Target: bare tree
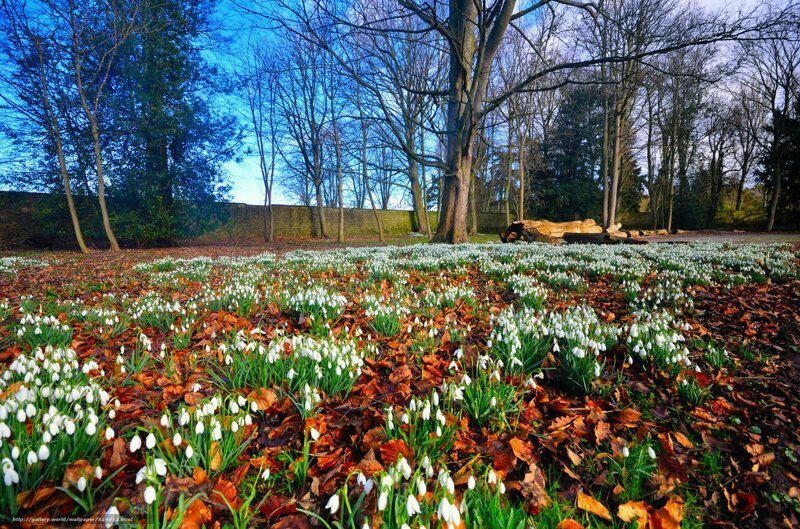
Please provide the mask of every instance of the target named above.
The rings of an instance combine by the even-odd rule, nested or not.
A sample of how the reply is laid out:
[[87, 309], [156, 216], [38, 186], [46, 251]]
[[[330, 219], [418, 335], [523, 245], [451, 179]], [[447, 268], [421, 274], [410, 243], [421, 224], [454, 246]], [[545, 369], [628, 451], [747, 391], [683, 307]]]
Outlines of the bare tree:
[[52, 11], [67, 22], [71, 44], [71, 59], [76, 87], [83, 112], [90, 125], [94, 151], [99, 201], [104, 229], [113, 251], [119, 252], [120, 248], [111, 226], [105, 198], [105, 180], [103, 170], [100, 105], [104, 92], [108, 86], [112, 66], [118, 51], [125, 41], [144, 29], [145, 23], [140, 16], [142, 6], [139, 0], [99, 0], [79, 4], [72, 0], [66, 0], [66, 5], [59, 0], [45, 0]]
[[249, 44], [247, 54], [239, 68], [238, 77], [247, 106], [259, 160], [259, 166], [265, 190], [264, 201], [264, 242], [272, 242], [274, 235], [274, 218], [272, 201], [277, 154], [276, 143], [279, 135], [276, 113], [279, 75], [278, 66], [272, 59], [273, 51], [262, 44]]
[[59, 48], [58, 27], [49, 28], [42, 24], [37, 24], [26, 8], [26, 3], [5, 2], [0, 2], [0, 20], [5, 37], [2, 41], [2, 52], [13, 69], [0, 69], [0, 77], [9, 91], [0, 91], [0, 98], [18, 115], [23, 116], [51, 139], [55, 148], [59, 170], [75, 237], [81, 252], [88, 253], [74, 202], [61, 133], [62, 112], [66, 105], [49, 86], [64, 76], [61, 68], [65, 59]]
[[748, 86], [757, 94], [754, 101], [761, 104], [768, 115], [770, 132], [766, 142], [762, 140], [762, 147], [768, 155], [769, 169], [772, 173], [771, 192], [767, 214], [767, 231], [773, 231], [782, 181], [782, 164], [787, 145], [781, 140], [786, 132], [791, 110], [800, 96], [800, 44], [792, 28], [783, 33], [781, 37], [746, 43], [744, 47], [747, 57], [746, 73]]
[[731, 116], [735, 146], [734, 154], [738, 167], [739, 177], [736, 189], [735, 210], [740, 210], [745, 184], [755, 165], [757, 150], [766, 122], [766, 112], [765, 105], [760, 101], [758, 92], [740, 83], [735, 94], [735, 105]]
[[278, 95], [279, 106], [291, 146], [281, 151], [288, 168], [293, 171], [312, 185], [319, 219], [319, 235], [327, 239], [329, 235], [324, 206], [323, 187], [326, 179], [323, 165], [324, 155], [323, 149], [325, 128], [329, 125], [331, 109], [327, 90], [325, 72], [325, 57], [319, 53], [319, 49], [308, 42], [288, 34], [286, 40], [286, 55], [283, 60]]

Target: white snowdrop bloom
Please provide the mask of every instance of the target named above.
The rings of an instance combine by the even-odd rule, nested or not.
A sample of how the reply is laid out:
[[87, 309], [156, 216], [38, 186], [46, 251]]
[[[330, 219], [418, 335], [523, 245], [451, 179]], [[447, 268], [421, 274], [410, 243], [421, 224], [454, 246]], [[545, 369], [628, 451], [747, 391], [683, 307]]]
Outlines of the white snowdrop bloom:
[[161, 476], [165, 476], [167, 472], [167, 467], [166, 463], [163, 459], [159, 458], [155, 458], [153, 461], [154, 467], [157, 475]]
[[141, 467], [137, 472], [135, 480], [135, 482], [137, 485], [141, 483], [144, 479], [146, 475], [147, 469], [146, 467]]
[[120, 517], [120, 513], [118, 509], [115, 505], [109, 507], [104, 516], [103, 521], [107, 529], [108, 529], [116, 525]]
[[501, 494], [505, 494], [506, 490], [506, 488], [503, 482], [501, 480], [498, 484], [498, 490], [500, 493]]
[[657, 457], [656, 453], [652, 447], [650, 446], [648, 446], [647, 452], [651, 459], [656, 459]]
[[38, 457], [36, 453], [32, 451], [29, 451], [26, 458], [27, 462], [28, 465], [31, 466], [35, 464], [39, 461]]
[[40, 461], [44, 461], [48, 459], [50, 454], [50, 451], [48, 447], [44, 444], [42, 444], [39, 448], [37, 452], [37, 456]]
[[339, 494], [335, 494], [330, 497], [325, 507], [330, 511], [331, 514], [335, 514], [338, 511], [340, 503]]
[[167, 414], [163, 414], [160, 419], [160, 423], [162, 427], [166, 427], [165, 428], [169, 426], [169, 416], [168, 418]]
[[192, 392], [195, 393], [199, 392], [201, 388], [202, 387], [200, 383], [194, 383], [192, 387]]
[[623, 457], [628, 458], [630, 455], [630, 451], [628, 447], [626, 445], [624, 448], [623, 446], [622, 453]]
[[109, 441], [114, 438], [115, 434], [114, 430], [110, 427], [107, 427], [105, 431], [105, 438], [108, 442]]
[[417, 514], [421, 514], [421, 507], [414, 495], [409, 494], [406, 504], [406, 511], [409, 517], [412, 517]]
[[94, 468], [94, 474], [95, 478], [99, 480], [102, 479], [103, 473], [102, 467], [98, 466]]
[[138, 435], [134, 435], [131, 439], [129, 446], [130, 452], [134, 453], [140, 449], [142, 445], [142, 443], [141, 439]]
[[195, 433], [198, 435], [204, 434], [205, 428], [204, 424], [202, 420], [199, 420], [195, 427]]
[[184, 410], [182, 410], [180, 415], [179, 416], [179, 423], [181, 426], [185, 426], [189, 422], [190, 418], [189, 414]]
[[261, 479], [265, 481], [269, 479], [270, 475], [270, 470], [271, 469], [267, 468], [262, 472], [261, 477]]
[[147, 449], [153, 449], [156, 445], [157, 440], [155, 436], [151, 431], [146, 438], [145, 444]]
[[148, 505], [152, 504], [156, 498], [156, 492], [153, 486], [147, 486], [144, 492], [143, 496], [146, 503]]
[[194, 454], [194, 451], [191, 445], [188, 445], [185, 451], [186, 458], [191, 460]]
[[378, 511], [383, 511], [386, 509], [388, 501], [388, 495], [387, 491], [382, 491], [380, 495], [379, 496], [377, 506], [378, 507]]
[[313, 441], [317, 441], [319, 439], [320, 435], [319, 431], [315, 428], [311, 428], [309, 433]]
[[497, 476], [494, 470], [490, 469], [487, 475], [487, 483], [492, 484], [496, 484], [497, 482]]
[[13, 465], [5, 466], [4, 464], [3, 473], [3, 481], [5, 486], [9, 487], [15, 484], [19, 483], [19, 475], [13, 467]]
[[80, 476], [77, 481], [76, 486], [79, 491], [82, 492], [86, 489], [87, 485], [87, 481], [85, 476]]
[[90, 436], [92, 436], [96, 434], [97, 430], [96, 423], [92, 422], [90, 422], [87, 426], [85, 430], [85, 433]]
[[467, 483], [469, 491], [470, 490], [474, 490], [476, 486], [476, 481], [474, 477], [475, 476], [470, 475]]
[[182, 437], [180, 433], [176, 432], [172, 438], [172, 442], [175, 447], [179, 447], [182, 443]]

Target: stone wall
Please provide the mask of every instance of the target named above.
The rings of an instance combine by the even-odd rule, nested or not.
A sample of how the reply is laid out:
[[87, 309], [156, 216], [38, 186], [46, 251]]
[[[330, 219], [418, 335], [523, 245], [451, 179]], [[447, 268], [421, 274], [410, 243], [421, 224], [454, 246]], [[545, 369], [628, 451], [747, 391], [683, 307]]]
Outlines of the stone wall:
[[[34, 193], [0, 191], [0, 248], [43, 247], [74, 246], [69, 217], [59, 201], [64, 201], [63, 197]], [[225, 221], [194, 239], [180, 242], [217, 243], [253, 242], [263, 240], [264, 220], [262, 206], [237, 203], [217, 203]], [[307, 239], [318, 237], [318, 213], [316, 207], [273, 205], [275, 239]], [[345, 209], [345, 236], [352, 239], [377, 238], [378, 234], [372, 209]], [[387, 237], [405, 236], [413, 231], [413, 212], [404, 210], [378, 210]], [[498, 233], [506, 228], [504, 214], [478, 214], [478, 227], [480, 233]], [[335, 237], [338, 225], [339, 210], [335, 208], [326, 208], [325, 212], [330, 236]], [[91, 209], [95, 200], [76, 197], [79, 209]], [[46, 232], [43, 228], [46, 223], [58, 224], [61, 236], [54, 236], [51, 229]], [[429, 217], [432, 230], [436, 227], [436, 212], [430, 212]], [[47, 209], [51, 210], [45, 223], [43, 212]], [[108, 207], [113, 211], [113, 200]]]

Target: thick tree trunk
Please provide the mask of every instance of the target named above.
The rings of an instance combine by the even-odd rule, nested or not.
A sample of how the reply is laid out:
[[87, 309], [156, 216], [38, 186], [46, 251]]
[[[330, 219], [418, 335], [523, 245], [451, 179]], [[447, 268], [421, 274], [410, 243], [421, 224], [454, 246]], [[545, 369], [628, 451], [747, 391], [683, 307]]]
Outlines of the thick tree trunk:
[[422, 190], [419, 179], [418, 170], [418, 165], [416, 161], [410, 160], [409, 163], [409, 176], [412, 199], [412, 206], [414, 214], [414, 222], [413, 231], [421, 233], [424, 229], [424, 221], [423, 216], [425, 209], [422, 197]]
[[320, 235], [321, 237], [326, 239], [329, 238], [326, 218], [324, 209], [324, 205], [322, 189], [321, 183], [315, 185], [316, 205], [319, 219]]
[[466, 225], [469, 196], [469, 188], [471, 172], [471, 148], [467, 147], [467, 152], [458, 157], [458, 162], [454, 164], [448, 164], [454, 169], [444, 175], [444, 190], [442, 204], [442, 213], [436, 233], [433, 238], [433, 242], [463, 243], [468, 241]]
[[470, 223], [468, 233], [470, 236], [478, 234], [477, 221], [476, 202], [475, 193], [476, 179], [473, 175], [470, 179], [469, 204], [470, 216]]

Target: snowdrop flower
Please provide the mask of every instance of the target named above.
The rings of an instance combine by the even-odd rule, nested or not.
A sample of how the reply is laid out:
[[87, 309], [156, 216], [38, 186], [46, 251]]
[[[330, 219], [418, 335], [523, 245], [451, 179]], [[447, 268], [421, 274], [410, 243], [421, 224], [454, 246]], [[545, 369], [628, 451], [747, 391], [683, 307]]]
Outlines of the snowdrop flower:
[[169, 417], [165, 414], [164, 413], [161, 417], [160, 422], [161, 426], [166, 428], [169, 424]]
[[628, 447], [626, 445], [624, 448], [623, 446], [622, 453], [623, 457], [627, 458], [630, 456], [630, 452]]
[[131, 452], [134, 453], [140, 449], [142, 444], [141, 437], [140, 439], [139, 435], [135, 435], [131, 440], [129, 446]]
[[331, 514], [335, 514], [339, 509], [340, 501], [338, 493], [330, 497], [325, 507], [330, 511]]
[[108, 442], [109, 441], [114, 438], [115, 434], [114, 430], [110, 427], [107, 427], [105, 431], [105, 438]]
[[152, 449], [155, 447], [156, 443], [156, 438], [152, 432], [147, 435], [145, 443], [147, 448], [148, 449]]
[[657, 457], [656, 453], [652, 447], [650, 446], [648, 446], [647, 451], [651, 459], [657, 459]]
[[37, 454], [39, 461], [43, 461], [47, 460], [50, 454], [50, 450], [49, 449], [46, 445], [42, 444], [39, 448]]
[[113, 527], [120, 518], [120, 512], [116, 506], [112, 505], [106, 512], [103, 520], [107, 529]]
[[180, 446], [182, 442], [182, 437], [180, 433], [176, 432], [172, 440], [173, 445], [176, 447]]
[[147, 505], [151, 504], [155, 501], [156, 497], [156, 493], [155, 489], [151, 486], [149, 486], [145, 489], [143, 497]]
[[497, 482], [497, 476], [494, 470], [490, 469], [487, 475], [487, 483], [490, 484], [496, 484]]
[[474, 490], [476, 486], [476, 481], [474, 477], [475, 476], [470, 475], [470, 476], [467, 483], [469, 491], [470, 490]]
[[99, 480], [102, 479], [103, 473], [102, 467], [98, 466], [94, 468], [94, 474], [95, 478]]
[[261, 479], [265, 481], [269, 479], [270, 475], [270, 469], [268, 468], [266, 468], [261, 475]]
[[185, 451], [185, 454], [187, 459], [191, 459], [193, 457], [194, 453], [193, 449], [191, 445], [188, 445]]
[[76, 486], [79, 491], [82, 492], [86, 489], [87, 483], [85, 476], [80, 476], [77, 481]]
[[409, 494], [406, 504], [406, 511], [409, 517], [412, 517], [417, 514], [421, 514], [421, 509], [420, 505], [413, 494]]
[[320, 435], [319, 431], [316, 429], [312, 427], [309, 432], [311, 437], [313, 441], [317, 441], [319, 439]]
[[426, 496], [425, 495], [427, 491], [427, 487], [424, 479], [420, 476], [419, 476], [416, 481], [417, 491], [418, 495], [422, 496]]
[[379, 511], [383, 511], [386, 509], [388, 501], [388, 495], [387, 491], [382, 491], [379, 497], [377, 506]]
[[196, 434], [199, 435], [203, 434], [205, 430], [205, 426], [202, 420], [196, 424], [195, 431]]
[[162, 458], [157, 458], [153, 460], [155, 470], [157, 475], [161, 476], [165, 476], [167, 473], [167, 468], [166, 463]]
[[27, 462], [29, 466], [36, 464], [39, 460], [37, 455], [34, 451], [29, 451], [27, 455]]

